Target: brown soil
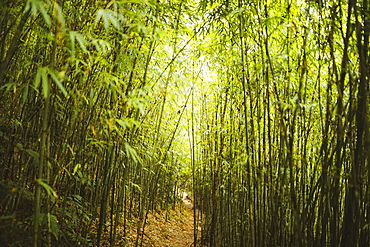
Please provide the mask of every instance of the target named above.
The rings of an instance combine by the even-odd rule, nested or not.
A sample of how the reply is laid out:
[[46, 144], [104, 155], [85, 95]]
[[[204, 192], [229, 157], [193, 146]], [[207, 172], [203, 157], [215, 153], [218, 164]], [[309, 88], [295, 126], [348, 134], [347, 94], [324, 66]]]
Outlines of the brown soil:
[[[193, 238], [193, 214], [191, 209], [191, 205], [183, 203], [173, 211], [150, 214], [148, 217], [142, 246], [149, 247], [188, 247], [193, 246], [194, 239]], [[127, 246], [131, 247], [135, 246], [136, 232], [132, 231], [133, 232], [129, 233]]]

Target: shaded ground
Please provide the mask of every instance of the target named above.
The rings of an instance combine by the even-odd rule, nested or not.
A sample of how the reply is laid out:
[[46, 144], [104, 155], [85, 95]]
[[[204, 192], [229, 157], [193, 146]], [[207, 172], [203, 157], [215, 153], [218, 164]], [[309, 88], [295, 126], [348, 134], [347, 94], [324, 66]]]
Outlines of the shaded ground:
[[181, 212], [174, 212], [170, 215], [167, 221], [165, 215], [155, 215], [149, 217], [144, 242], [149, 245], [144, 246], [169, 247], [180, 247], [191, 246], [193, 242], [193, 217], [190, 209], [186, 209]]
[[[185, 247], [192, 246], [194, 241], [193, 236], [193, 220], [192, 205], [191, 201], [184, 197], [182, 203], [174, 211], [160, 213], [150, 214], [147, 221], [143, 242], [143, 246], [148, 247]], [[135, 246], [135, 240], [136, 234], [133, 230], [128, 238], [130, 242], [125, 246]]]

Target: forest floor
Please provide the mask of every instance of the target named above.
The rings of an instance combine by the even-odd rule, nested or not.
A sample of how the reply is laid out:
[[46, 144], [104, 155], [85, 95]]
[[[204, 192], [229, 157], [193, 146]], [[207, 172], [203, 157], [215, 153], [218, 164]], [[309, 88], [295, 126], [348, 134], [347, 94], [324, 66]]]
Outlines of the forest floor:
[[[155, 213], [148, 215], [147, 223], [145, 228], [145, 232], [142, 246], [151, 247], [188, 247], [193, 246], [194, 239], [193, 238], [193, 218], [192, 205], [190, 201], [186, 199], [183, 199], [183, 202], [178, 204], [175, 210], [171, 210], [166, 212]], [[135, 246], [136, 233], [130, 232], [128, 237], [129, 243], [125, 246]]]

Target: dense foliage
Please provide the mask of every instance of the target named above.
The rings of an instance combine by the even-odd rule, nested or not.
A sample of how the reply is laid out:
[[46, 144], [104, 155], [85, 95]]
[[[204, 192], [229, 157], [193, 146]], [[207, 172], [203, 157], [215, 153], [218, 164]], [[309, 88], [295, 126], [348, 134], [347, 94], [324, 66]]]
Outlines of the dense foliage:
[[[295, 1], [262, 1], [224, 0], [206, 1], [122, 0], [100, 1], [74, 0], [5, 0], [0, 3], [0, 153], [0, 244], [6, 246], [114, 246], [119, 245], [142, 246], [148, 213], [154, 210], [166, 210], [175, 205], [178, 190], [188, 190], [194, 200], [194, 246], [368, 246], [370, 242], [370, 145], [368, 104], [369, 92], [369, 4], [367, 0]], [[133, 229], [136, 233], [134, 240], [126, 235]]]
[[201, 220], [204, 243], [211, 246], [335, 246], [367, 246], [369, 242], [369, 191], [369, 137], [368, 109], [369, 85], [368, 50], [369, 44], [368, 1], [241, 1], [236, 2], [226, 1], [211, 5], [207, 18], [212, 19], [212, 42], [206, 46], [214, 51], [210, 56], [212, 67], [218, 72], [217, 89], [198, 101], [201, 106], [198, 116], [197, 146], [195, 191], [198, 205], [203, 213]]

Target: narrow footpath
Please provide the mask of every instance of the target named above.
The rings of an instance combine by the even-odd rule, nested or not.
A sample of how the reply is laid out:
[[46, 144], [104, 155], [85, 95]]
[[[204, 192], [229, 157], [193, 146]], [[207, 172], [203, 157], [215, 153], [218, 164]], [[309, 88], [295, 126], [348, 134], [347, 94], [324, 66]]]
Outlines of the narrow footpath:
[[[193, 205], [190, 199], [188, 198], [186, 192], [183, 197], [181, 202], [176, 206], [176, 210], [172, 210], [169, 212], [158, 213], [149, 215], [148, 218], [143, 241], [143, 246], [148, 247], [188, 247], [193, 246], [194, 239], [193, 238], [193, 213], [192, 209]], [[134, 243], [130, 243], [126, 246], [130, 246]]]

